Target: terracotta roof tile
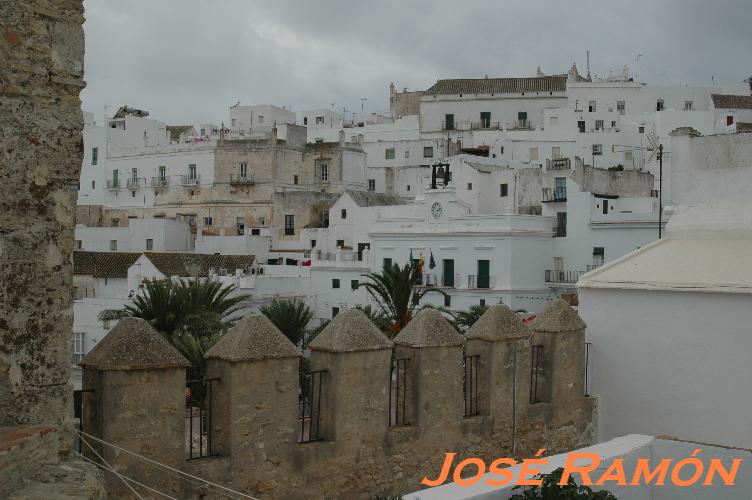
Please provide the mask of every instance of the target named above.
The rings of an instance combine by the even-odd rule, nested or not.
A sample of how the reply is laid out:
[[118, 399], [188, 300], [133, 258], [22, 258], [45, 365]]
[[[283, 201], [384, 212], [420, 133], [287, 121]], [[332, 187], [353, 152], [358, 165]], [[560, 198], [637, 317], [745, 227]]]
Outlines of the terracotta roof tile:
[[439, 80], [431, 87], [423, 95], [444, 95], [473, 94], [502, 94], [532, 92], [565, 92], [567, 76], [547, 76], [545, 77], [510, 78], [455, 79], [449, 79]]
[[711, 97], [715, 108], [738, 109], [752, 109], [752, 96], [748, 95], [736, 95], [712, 94]]

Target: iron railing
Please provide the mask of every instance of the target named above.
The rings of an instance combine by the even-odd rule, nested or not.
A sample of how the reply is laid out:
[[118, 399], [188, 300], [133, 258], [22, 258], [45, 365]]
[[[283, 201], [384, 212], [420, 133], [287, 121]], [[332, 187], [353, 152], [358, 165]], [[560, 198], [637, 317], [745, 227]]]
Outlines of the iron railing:
[[169, 178], [165, 176], [158, 176], [156, 177], [152, 177], [151, 180], [151, 186], [155, 188], [169, 187]]
[[188, 425], [186, 459], [190, 460], [214, 456], [217, 456], [213, 449], [213, 383], [219, 383], [219, 378], [190, 380], [186, 382], [185, 395], [187, 427]]
[[539, 380], [543, 366], [541, 360], [543, 353], [543, 345], [532, 345], [531, 368], [530, 403], [537, 403], [542, 401], [539, 389]]
[[298, 421], [299, 425], [298, 442], [303, 443], [322, 440], [320, 428], [322, 381], [322, 376], [326, 370], [318, 370], [316, 371], [303, 371], [299, 372], [299, 402]]
[[244, 174], [246, 175], [241, 174], [239, 175], [235, 174], [231, 174], [228, 182], [232, 185], [251, 185], [255, 184], [254, 178], [253, 174]]
[[571, 270], [545, 270], [545, 283], [552, 283], [575, 284], [579, 279], [582, 273], [581, 271]]
[[546, 161], [547, 165], [547, 170], [569, 170], [571, 167], [571, 162], [570, 158], [559, 157]]
[[439, 275], [437, 274], [432, 274], [424, 273], [422, 276], [422, 282], [424, 286], [439, 286]]
[[542, 197], [543, 202], [567, 202], [567, 194], [566, 187], [557, 187], [555, 188], [543, 188]]
[[472, 289], [486, 289], [491, 288], [492, 278], [490, 275], [467, 275], [467, 288]]
[[180, 176], [181, 180], [181, 185], [186, 186], [198, 186], [200, 182], [200, 175], [193, 176], [189, 175], [182, 175]]
[[464, 416], [474, 416], [480, 414], [478, 400], [479, 394], [478, 387], [479, 355], [464, 356]]
[[145, 186], [146, 182], [146, 178], [128, 178], [127, 181], [127, 187], [130, 189], [137, 189]]
[[122, 181], [119, 179], [109, 179], [106, 181], [106, 185], [107, 189], [119, 189], [122, 185]]
[[407, 408], [407, 371], [409, 358], [404, 358], [400, 359], [394, 359], [391, 364], [390, 373], [389, 412], [389, 426], [393, 427], [410, 425], [406, 412]]

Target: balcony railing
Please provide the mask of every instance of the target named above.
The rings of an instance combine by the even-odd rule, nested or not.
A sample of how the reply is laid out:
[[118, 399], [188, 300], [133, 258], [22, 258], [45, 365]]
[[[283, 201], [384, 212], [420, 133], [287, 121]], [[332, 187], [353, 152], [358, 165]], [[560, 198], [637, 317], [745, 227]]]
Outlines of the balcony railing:
[[196, 175], [197, 176], [185, 175], [181, 175], [181, 185], [186, 186], [198, 186], [200, 181], [200, 176]]
[[127, 181], [127, 187], [130, 189], [138, 189], [145, 186], [146, 182], [146, 178], [128, 178]]
[[574, 270], [545, 270], [545, 283], [568, 284], [573, 284], [577, 283], [582, 272]]
[[602, 266], [603, 264], [604, 263], [599, 263], [597, 264], [587, 265], [586, 268], [586, 272], [589, 272], [594, 270]]
[[114, 190], [120, 189], [121, 186], [122, 188], [122, 181], [119, 179], [111, 179], [106, 182], [107, 189]]
[[550, 160], [546, 160], [547, 170], [567, 170], [571, 169], [571, 162], [569, 158], [555, 158]]
[[556, 188], [543, 188], [542, 202], [567, 202], [567, 194], [566, 187], [558, 187]]
[[231, 174], [229, 181], [231, 185], [251, 185], [255, 184], [254, 180], [254, 176], [251, 174], [247, 174], [243, 175], [243, 174], [238, 175], [236, 174]]
[[169, 178], [165, 176], [158, 176], [156, 177], [152, 177], [151, 180], [151, 186], [154, 188], [165, 188], [169, 186]]
[[467, 275], [467, 289], [488, 289], [492, 287], [493, 276], [488, 275]]

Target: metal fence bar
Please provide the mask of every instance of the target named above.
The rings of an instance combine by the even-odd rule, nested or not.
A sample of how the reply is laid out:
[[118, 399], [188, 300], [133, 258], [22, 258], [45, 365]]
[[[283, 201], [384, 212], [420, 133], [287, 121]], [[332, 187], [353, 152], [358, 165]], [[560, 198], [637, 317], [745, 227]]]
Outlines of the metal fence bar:
[[301, 371], [299, 374], [299, 414], [300, 430], [298, 438], [298, 443], [317, 441], [321, 439], [320, 432], [320, 428], [322, 381], [322, 375], [326, 370], [321, 370], [317, 371]]
[[586, 342], [585, 368], [585, 382], [584, 387], [585, 385], [584, 395], [589, 397], [589, 354], [590, 348], [592, 344], [591, 342]]
[[479, 414], [478, 393], [478, 375], [479, 355], [464, 356], [464, 401], [465, 407], [464, 416], [473, 416]]
[[[190, 380], [185, 383], [190, 394], [186, 394], [186, 413], [188, 420], [188, 460], [208, 457], [217, 455], [213, 452], [213, 392], [212, 383], [219, 383], [219, 378]], [[194, 410], [198, 406], [198, 428], [194, 429]], [[197, 430], [198, 436], [198, 450], [194, 445], [194, 436]]]
[[[391, 367], [390, 374], [389, 405], [389, 424], [391, 427], [409, 425], [406, 415], [407, 369], [409, 358], [394, 359]], [[394, 397], [391, 396], [394, 392]]]
[[530, 403], [536, 403], [541, 401], [538, 394], [538, 378], [540, 370], [540, 360], [543, 349], [543, 345], [534, 345], [532, 348], [531, 371], [531, 376]]

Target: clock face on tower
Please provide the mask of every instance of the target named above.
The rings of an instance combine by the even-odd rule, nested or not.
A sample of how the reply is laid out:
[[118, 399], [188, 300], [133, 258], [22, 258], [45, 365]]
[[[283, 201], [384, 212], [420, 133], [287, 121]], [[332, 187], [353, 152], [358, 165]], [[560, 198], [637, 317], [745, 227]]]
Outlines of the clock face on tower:
[[434, 219], [438, 219], [442, 216], [443, 209], [442, 205], [438, 202], [434, 202], [431, 207], [431, 215], [432, 215]]

